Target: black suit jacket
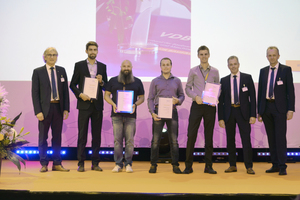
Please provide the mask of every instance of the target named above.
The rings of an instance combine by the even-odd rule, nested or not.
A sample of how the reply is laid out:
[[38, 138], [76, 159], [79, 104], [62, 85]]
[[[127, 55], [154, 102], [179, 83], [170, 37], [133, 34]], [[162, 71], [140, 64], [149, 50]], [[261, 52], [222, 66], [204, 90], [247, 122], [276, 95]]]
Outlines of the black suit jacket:
[[103, 110], [103, 96], [102, 89], [104, 89], [105, 85], [107, 82], [107, 80], [106, 65], [98, 61], [97, 62], [97, 73], [96, 75], [100, 74], [102, 77], [104, 84], [102, 87], [99, 82], [97, 100], [93, 100], [93, 102], [90, 101], [84, 101], [78, 96], [83, 92], [85, 76], [86, 77], [91, 77], [88, 67], [87, 63], [87, 59], [79, 62], [75, 63], [74, 71], [70, 86], [71, 89], [75, 95], [78, 101], [77, 102], [77, 109], [82, 109], [86, 110], [90, 107], [91, 103], [95, 103], [94, 104], [97, 110]]
[[[239, 98], [241, 112], [243, 117], [245, 120], [249, 120], [250, 117], [256, 117], [256, 102], [255, 89], [252, 77], [251, 75], [243, 73], [240, 72]], [[220, 84], [221, 82], [221, 93], [219, 98], [218, 111], [218, 119], [227, 122], [230, 116], [231, 110], [231, 86], [230, 75], [227, 76], [222, 78]], [[243, 91], [243, 89], [247, 88], [247, 91]]]
[[[279, 113], [287, 113], [287, 111], [295, 111], [295, 97], [293, 80], [291, 67], [280, 64], [279, 63], [278, 71], [276, 76], [274, 89], [275, 103], [277, 109]], [[270, 66], [266, 66], [260, 70], [259, 82], [258, 91], [258, 112], [260, 116], [264, 113], [266, 105], [266, 95], [269, 70]], [[283, 84], [279, 85], [278, 86], [278, 81], [279, 81], [281, 80]]]
[[[36, 115], [41, 112], [43, 113], [44, 117], [47, 117], [48, 113], [49, 113], [51, 97], [51, 84], [47, 70], [46, 65], [43, 66], [38, 68], [37, 68], [33, 71], [32, 80], [32, 98], [34, 109], [35, 115]], [[64, 68], [59, 66], [55, 66], [56, 69], [57, 81], [58, 92], [60, 100], [60, 107], [61, 113], [62, 115], [64, 110], [65, 110], [69, 112], [69, 94], [68, 81], [65, 69]]]

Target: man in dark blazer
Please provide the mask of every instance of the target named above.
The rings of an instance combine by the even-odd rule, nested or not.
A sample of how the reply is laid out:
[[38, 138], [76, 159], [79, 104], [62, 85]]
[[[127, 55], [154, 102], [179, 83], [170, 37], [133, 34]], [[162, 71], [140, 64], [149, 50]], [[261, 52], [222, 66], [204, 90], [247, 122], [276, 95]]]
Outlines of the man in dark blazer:
[[38, 145], [41, 167], [40, 172], [48, 172], [48, 167], [49, 159], [47, 155], [47, 151], [48, 147], [47, 143], [48, 133], [50, 126], [52, 130], [52, 145], [53, 155], [52, 153], [53, 164], [52, 171], [70, 171], [61, 165], [62, 160], [60, 155], [61, 147], [61, 138], [63, 119], [67, 119], [69, 114], [69, 92], [67, 75], [64, 68], [55, 65], [58, 54], [55, 48], [51, 47], [46, 49], [43, 56], [44, 56], [45, 65], [34, 70], [32, 78], [32, 98], [35, 114], [39, 121], [38, 127], [39, 129], [39, 141]]
[[286, 138], [287, 124], [287, 120], [292, 119], [295, 108], [295, 97], [293, 80], [291, 67], [283, 65], [278, 62], [279, 56], [280, 58], [278, 47], [272, 46], [267, 49], [267, 58], [270, 64], [271, 65], [265, 67], [260, 70], [258, 93], [258, 121], [264, 123], [268, 138], [272, 167], [265, 172], [268, 173], [279, 172], [279, 175], [287, 175], [286, 171], [287, 165], [285, 164], [287, 160], [287, 142]]
[[228, 61], [228, 67], [231, 72], [231, 74], [221, 79], [221, 93], [219, 99], [218, 109], [219, 127], [225, 128], [226, 132], [227, 140], [227, 150], [229, 154], [229, 161], [230, 167], [224, 171], [226, 172], [224, 173], [237, 172], [236, 161], [236, 146], [235, 142], [236, 128], [236, 124], [238, 124], [239, 129], [242, 142], [244, 159], [244, 163], [248, 174], [255, 174], [254, 170], [252, 169], [253, 165], [252, 158], [252, 148], [250, 135], [251, 131], [251, 124], [254, 124], [256, 120], [256, 104], [255, 89], [253, 81], [251, 75], [240, 72], [239, 69], [240, 65], [237, 56], [230, 56], [227, 61]]
[[[92, 164], [91, 169], [97, 171], [103, 171], [98, 165], [100, 161], [99, 153], [101, 141], [101, 133], [103, 114], [103, 95], [102, 90], [107, 82], [106, 65], [98, 61], [96, 61], [96, 57], [98, 53], [98, 44], [95, 42], [88, 42], [86, 45], [86, 52], [89, 57], [85, 60], [75, 63], [74, 71], [72, 79], [70, 85], [70, 87], [77, 99], [77, 109], [79, 110], [78, 119], [78, 142], [77, 151], [78, 163], [78, 167], [77, 171], [84, 172], [84, 162], [86, 158], [85, 148], [87, 141], [87, 136], [89, 119], [91, 119], [92, 141]], [[83, 93], [85, 79], [86, 77], [91, 78], [96, 78], [98, 81], [98, 89], [97, 98], [91, 98], [86, 94]]]

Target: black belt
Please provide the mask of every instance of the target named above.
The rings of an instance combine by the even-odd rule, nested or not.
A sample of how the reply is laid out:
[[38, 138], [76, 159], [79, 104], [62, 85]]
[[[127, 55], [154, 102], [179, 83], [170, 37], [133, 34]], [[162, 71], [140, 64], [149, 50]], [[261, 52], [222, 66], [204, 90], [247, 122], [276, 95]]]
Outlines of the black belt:
[[237, 108], [240, 107], [240, 104], [231, 104], [231, 107]]
[[49, 103], [59, 103], [59, 100], [53, 100]]
[[267, 102], [274, 103], [275, 101], [275, 99], [267, 99], [266, 98]]

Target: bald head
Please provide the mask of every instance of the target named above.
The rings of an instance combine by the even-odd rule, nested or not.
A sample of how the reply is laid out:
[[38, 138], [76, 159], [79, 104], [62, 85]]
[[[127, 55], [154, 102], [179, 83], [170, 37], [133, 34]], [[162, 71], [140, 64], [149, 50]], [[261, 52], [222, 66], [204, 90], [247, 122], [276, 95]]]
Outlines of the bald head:
[[132, 63], [128, 60], [124, 60], [121, 65], [121, 73], [122, 71], [125, 75], [126, 74], [130, 71], [131, 73], [132, 69]]

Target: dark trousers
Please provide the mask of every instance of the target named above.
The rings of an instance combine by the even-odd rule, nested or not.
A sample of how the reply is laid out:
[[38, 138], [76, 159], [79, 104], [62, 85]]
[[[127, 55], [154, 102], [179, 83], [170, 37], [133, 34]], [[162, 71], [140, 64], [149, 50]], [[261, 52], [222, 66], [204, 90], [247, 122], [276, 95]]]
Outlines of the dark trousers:
[[185, 162], [186, 168], [191, 168], [193, 163], [193, 157], [194, 147], [197, 137], [198, 131], [202, 117], [204, 120], [204, 126], [205, 148], [205, 159], [206, 167], [212, 167], [213, 142], [213, 132], [215, 123], [216, 107], [211, 106], [204, 104], [202, 104], [198, 105], [194, 100], [193, 102], [190, 111], [189, 121], [188, 128], [188, 138], [186, 150], [186, 160]]
[[226, 128], [227, 144], [227, 150], [229, 154], [229, 162], [230, 166], [236, 166], [236, 145], [235, 141], [236, 131], [236, 124], [238, 124], [238, 126], [242, 143], [243, 149], [244, 163], [246, 168], [251, 168], [253, 167], [252, 156], [252, 148], [250, 135], [251, 131], [251, 125], [249, 124], [249, 120], [245, 120], [242, 115], [240, 107], [235, 108], [233, 107], [232, 106], [230, 116], [228, 120], [225, 124]]
[[84, 166], [84, 162], [86, 158], [85, 147], [87, 142], [87, 138], [89, 119], [91, 119], [92, 144], [92, 165], [96, 165], [100, 162], [100, 158], [99, 153], [101, 141], [101, 133], [103, 114], [103, 110], [99, 111], [95, 108], [94, 104], [91, 104], [89, 108], [90, 109], [85, 110], [79, 109], [78, 120], [78, 131], [79, 129], [78, 136], [77, 154], [78, 160], [78, 166]]
[[53, 165], [60, 165], [61, 163], [61, 158], [60, 154], [61, 148], [61, 136], [63, 120], [63, 115], [61, 110], [60, 112], [60, 107], [59, 103], [51, 103], [48, 115], [45, 117], [44, 115], [44, 119], [43, 121], [39, 121], [38, 125], [39, 131], [39, 145], [38, 145], [40, 160], [41, 165], [45, 165], [47, 166], [49, 162], [49, 157], [47, 156], [48, 144], [47, 145], [48, 134], [50, 126], [51, 126], [52, 134], [52, 148], [53, 152], [52, 157], [53, 161]]
[[[162, 119], [159, 121], [155, 121], [153, 120], [152, 130], [153, 138], [152, 136], [151, 149], [151, 165], [157, 165], [157, 163], [159, 156], [159, 147], [162, 135], [162, 130], [165, 124], [167, 125], [167, 129], [170, 147], [171, 151], [172, 165], [180, 166], [179, 165], [178, 161], [179, 157], [179, 147], [177, 137], [178, 139], [178, 115], [176, 107], [173, 111], [172, 115], [172, 119]], [[157, 110], [156, 108], [156, 112], [157, 114]]]
[[287, 160], [287, 142], [286, 138], [287, 124], [287, 120], [286, 113], [279, 113], [276, 107], [275, 102], [267, 102], [266, 107], [266, 109], [262, 117], [264, 123], [268, 138], [269, 147], [270, 151], [271, 161], [274, 167], [278, 167], [281, 168], [286, 169], [287, 165], [285, 164]]

